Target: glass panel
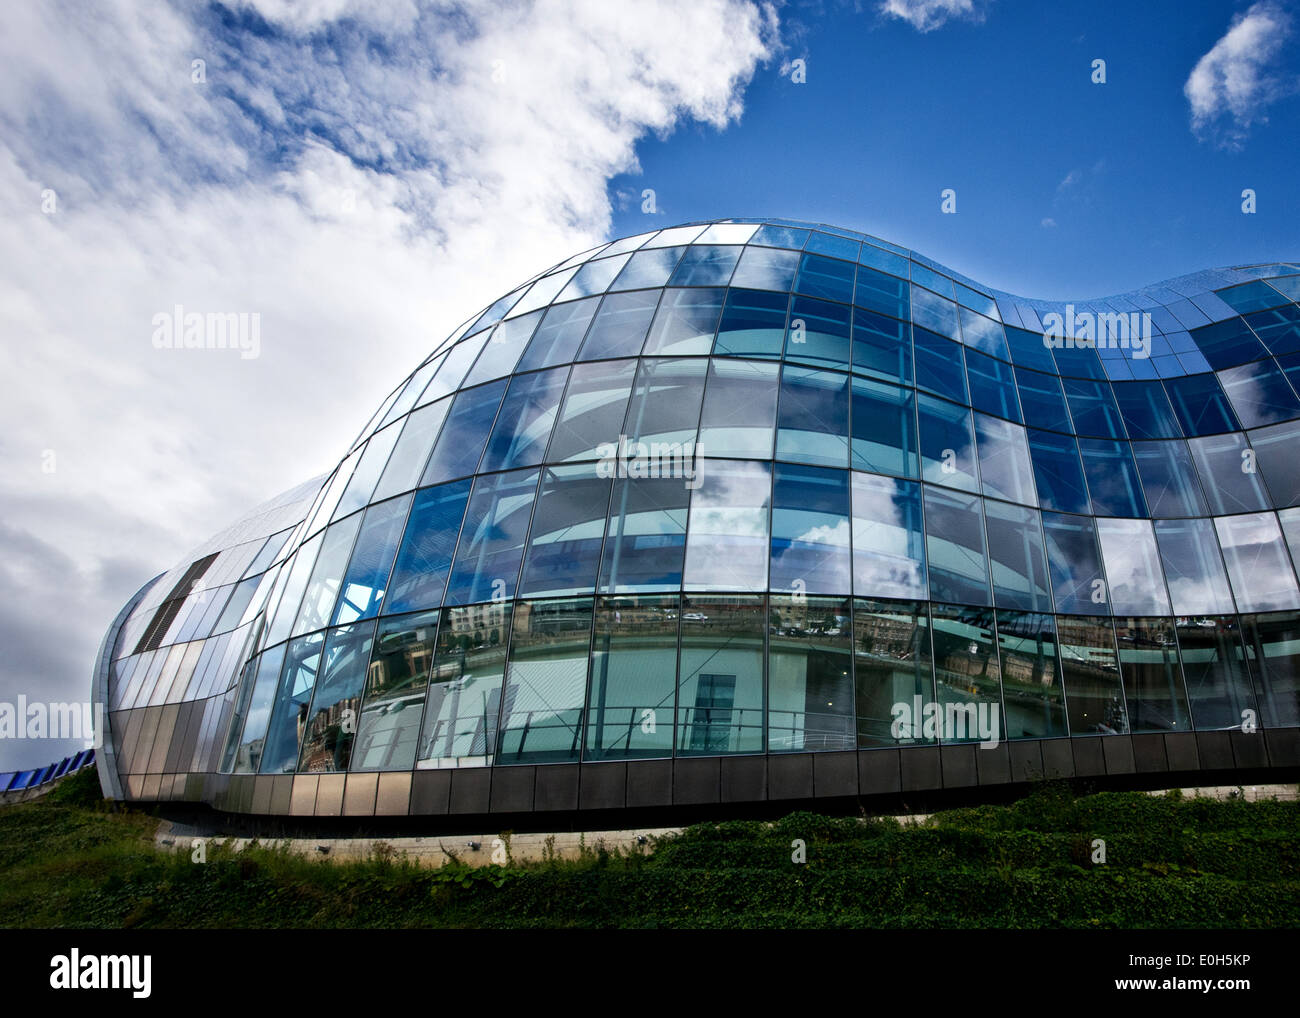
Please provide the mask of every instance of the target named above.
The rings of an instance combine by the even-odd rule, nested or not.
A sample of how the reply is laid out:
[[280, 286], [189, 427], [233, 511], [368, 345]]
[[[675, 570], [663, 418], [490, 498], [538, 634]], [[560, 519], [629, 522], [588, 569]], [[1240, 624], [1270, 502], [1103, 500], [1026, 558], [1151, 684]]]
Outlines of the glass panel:
[[527, 554], [525, 558], [520, 588], [523, 595], [559, 595], [593, 590], [596, 582], [610, 496], [611, 480], [601, 475], [597, 464], [582, 464], [548, 468], [544, 471], [538, 503], [534, 510]]
[[1087, 513], [1089, 509], [1088, 491], [1085, 484], [1076, 440], [1068, 435], [1055, 434], [1029, 429], [1028, 440], [1034, 470], [1035, 486], [1040, 505], [1045, 509], [1076, 513]]
[[769, 552], [769, 512], [771, 493], [771, 465], [762, 462], [717, 460], [709, 459], [703, 465], [703, 484], [693, 493], [690, 512], [684, 586], [691, 590], [721, 589], [758, 591], [766, 589]]
[[1125, 437], [1121, 419], [1108, 384], [1090, 380], [1066, 378], [1063, 383], [1073, 421], [1075, 434], [1079, 436], [1096, 436], [1116, 439]]
[[1300, 309], [1293, 305], [1287, 305], [1268, 311], [1263, 311], [1249, 315], [1245, 318], [1252, 330], [1275, 356], [1292, 353], [1300, 351]]
[[1036, 504], [1033, 481], [1033, 471], [1024, 427], [976, 412], [974, 419], [978, 448], [981, 484], [984, 495], [1030, 505]]
[[635, 376], [637, 360], [627, 360], [608, 363], [575, 365], [547, 454], [547, 462], [559, 462], [577, 459], [595, 459], [599, 457], [598, 446], [617, 441], [624, 418], [630, 390]]
[[350, 764], [352, 746], [376, 623], [371, 621], [330, 630], [323, 657], [323, 670], [315, 688], [311, 707], [307, 714], [298, 771], [308, 773], [329, 773], [346, 771]]
[[1000, 667], [995, 637], [994, 614], [992, 610], [942, 604], [931, 604], [931, 616], [937, 702], [943, 711], [937, 733], [943, 743], [980, 742], [993, 746], [1003, 738]]
[[289, 636], [297, 617], [300, 603], [319, 550], [323, 534], [319, 534], [303, 545], [281, 572], [280, 579], [282, 586], [276, 606], [268, 611], [274, 611], [274, 620], [268, 627], [263, 643], [264, 647], [273, 646]]
[[1137, 517], [1148, 515], [1140, 481], [1128, 442], [1081, 438], [1079, 444], [1091, 499], [1092, 513], [1097, 516]]
[[416, 768], [483, 766], [490, 764], [497, 749], [498, 722], [512, 612], [510, 602], [498, 602], [476, 606], [443, 609], [417, 753]]
[[673, 718], [678, 648], [679, 600], [676, 595], [669, 597], [633, 597], [599, 598], [597, 607], [591, 658], [592, 662], [591, 686], [584, 758], [588, 760], [671, 757], [673, 745]]
[[1241, 618], [1243, 639], [1259, 699], [1260, 719], [1265, 727], [1294, 727], [1300, 724], [1300, 620], [1293, 611], [1268, 615], [1249, 616]]
[[853, 472], [851, 476], [853, 517], [852, 533], [854, 590], [857, 594], [878, 597], [926, 598], [928, 589], [924, 551], [920, 485], [915, 483]]
[[1005, 361], [1011, 359], [1001, 324], [961, 306], [959, 313], [963, 342], [970, 347]]
[[592, 601], [589, 597], [548, 601], [520, 602], [516, 609], [507, 668], [500, 742], [497, 763], [545, 763], [575, 760], [579, 757], [592, 630]]
[[441, 436], [433, 451], [420, 483], [422, 487], [465, 476], [475, 472], [492, 428], [508, 382], [503, 379], [475, 389], [464, 390], [457, 394]]
[[1211, 520], [1205, 519], [1157, 520], [1154, 526], [1164, 572], [1174, 612], [1179, 615], [1203, 613], [1214, 614], [1234, 611], [1234, 605]]
[[561, 302], [603, 293], [618, 274], [631, 256], [628, 252], [588, 262], [580, 267], [574, 277], [561, 293], [557, 300]]
[[778, 409], [776, 458], [820, 465], [847, 467], [849, 458], [848, 421], [848, 375], [787, 365], [782, 370], [781, 389]]
[[1191, 330], [1190, 335], [1202, 354], [1213, 368], [1218, 369], [1264, 357], [1267, 353], [1250, 330], [1240, 318], [1236, 317], [1204, 327]]
[[910, 289], [906, 281], [860, 265], [857, 273], [854, 301], [857, 306], [898, 319], [910, 318]]
[[360, 530], [332, 617], [331, 624], [349, 623], [376, 615], [383, 599], [394, 558], [412, 500], [409, 495], [371, 506], [365, 511]]
[[682, 579], [690, 486], [675, 478], [624, 478], [615, 480], [600, 577], [600, 591], [614, 593], [654, 592], [680, 589]]
[[850, 358], [850, 307], [803, 297], [795, 297], [792, 303], [785, 347], [785, 359], [835, 368], [846, 368]]
[[450, 394], [459, 389], [466, 374], [478, 355], [490, 334], [486, 329], [476, 336], [458, 342], [447, 354], [441, 367], [417, 402], [423, 405]]
[[239, 740], [232, 760], [227, 760], [222, 771], [232, 770], [236, 773], [257, 773], [260, 767], [265, 739], [285, 656], [285, 643], [264, 654], [258, 659], [255, 677], [245, 680], [251, 683], [251, 695], [248, 701], [242, 736], [232, 726], [232, 735]]
[[1270, 512], [1215, 518], [1215, 523], [1239, 613], [1266, 611], [1300, 606], [1300, 594], [1290, 560], [1285, 548], [1276, 516]]
[[1057, 374], [1055, 359], [1042, 334], [1008, 326], [1003, 327], [1012, 361], [1016, 366], [1029, 368], [1042, 372]]
[[664, 287], [686, 248], [679, 246], [674, 247], [659, 247], [641, 250], [633, 254], [625, 267], [610, 287], [611, 291], [635, 290], [645, 288]]
[[1012, 367], [1008, 364], [972, 350], [967, 350], [966, 362], [972, 406], [978, 410], [1020, 423], [1022, 419], [1017, 400], [1016, 388]]
[[1249, 709], [1258, 720], [1259, 716], [1237, 620], [1233, 617], [1202, 616], [1198, 618], [1178, 618], [1176, 631], [1192, 719], [1197, 730], [1240, 729]]
[[1024, 609], [1042, 612], [1050, 611], [1052, 606], [1040, 519], [1037, 510], [991, 501], [984, 502], [994, 600], [999, 607]]
[[1300, 416], [1300, 404], [1282, 372], [1272, 360], [1263, 360], [1218, 372], [1218, 377], [1242, 425], [1247, 428], [1276, 423]]
[[541, 310], [497, 324], [482, 352], [464, 381], [462, 388], [468, 388], [510, 373], [520, 358], [542, 316]]
[[1016, 367], [1014, 372], [1025, 419], [1035, 427], [1072, 434], [1072, 428], [1059, 377]]
[[[678, 360], [642, 359], [632, 393], [623, 430], [630, 442], [654, 443], [645, 453], [651, 459], [651, 467], [662, 459], [673, 456], [677, 462], [692, 460], [708, 363], [701, 359]], [[636, 458], [640, 450], [632, 449], [629, 454]], [[607, 441], [618, 442], [616, 434]]]
[[785, 293], [771, 293], [758, 290], [739, 290], [734, 288], [728, 291], [713, 353], [719, 355], [770, 358], [779, 358], [784, 347], [787, 310], [791, 299]]
[[1103, 614], [1107, 612], [1107, 592], [1096, 545], [1093, 520], [1087, 518], [1044, 513], [1042, 517], [1055, 603], [1057, 612]]
[[368, 503], [402, 429], [400, 425], [392, 425], [372, 437], [367, 444], [355, 471], [341, 497], [331, 518], [335, 520], [345, 517]]
[[1208, 513], [1188, 448], [1182, 440], [1135, 442], [1132, 446], [1150, 515], [1155, 517], [1204, 516]]
[[684, 598], [681, 619], [681, 646], [678, 671], [677, 720], [677, 750], [680, 755], [715, 755], [735, 753], [758, 753], [764, 750], [764, 672], [766, 617], [764, 597], [757, 596], [698, 595]]
[[791, 466], [777, 463], [775, 467], [772, 520], [770, 590], [795, 591], [800, 596], [807, 592], [837, 594], [850, 592], [850, 527], [849, 474], [843, 471]]
[[809, 235], [809, 231], [805, 229], [797, 229], [765, 224], [755, 234], [751, 243], [796, 249], [802, 249]]
[[261, 758], [259, 772], [263, 774], [293, 773], [298, 761], [300, 735], [306, 722], [308, 707], [315, 683], [326, 633], [320, 631], [289, 642]]
[[1211, 374], [1198, 374], [1181, 377], [1164, 379], [1164, 384], [1176, 416], [1185, 434], [1189, 436], [1207, 435], [1236, 430], [1238, 426], [1235, 416], [1215, 376]]
[[858, 309], [853, 313], [853, 373], [892, 382], [909, 384], [913, 381], [911, 331], [906, 322], [898, 321]]
[[470, 479], [465, 480], [417, 492], [383, 606], [383, 614], [396, 614], [440, 605], [470, 487]]
[[1136, 381], [1128, 383], [1115, 383], [1112, 388], [1130, 439], [1159, 439], [1180, 437], [1182, 433], [1171, 408], [1163, 387], [1159, 382]]
[[1151, 523], [1145, 520], [1098, 519], [1096, 523], [1109, 589], [1110, 608], [1113, 614], [1147, 615], [1169, 615], [1171, 610], [1161, 571], [1157, 547]]
[[772, 595], [770, 607], [768, 670], [769, 678], [768, 724], [770, 752], [789, 751], [852, 750], [856, 746], [851, 655], [852, 627], [850, 599]]
[[803, 254], [794, 288], [798, 293], [848, 303], [852, 300], [856, 266], [851, 262], [833, 259], [811, 254]]
[[553, 306], [547, 309], [543, 320], [533, 336], [516, 370], [521, 372], [568, 363], [572, 361], [585, 335], [598, 306], [599, 299], [594, 297], [569, 303]]
[[922, 724], [928, 705], [934, 703], [934, 684], [930, 637], [926, 606], [919, 602], [891, 602], [859, 599], [854, 601], [854, 657], [858, 746], [864, 748], [933, 743], [936, 739], [925, 735]]
[[1124, 689], [1131, 731], [1135, 733], [1191, 731], [1191, 723], [1179, 660], [1172, 619], [1146, 619], [1120, 617], [1115, 620]]
[[612, 294], [604, 299], [595, 317], [579, 355], [581, 361], [634, 356], [640, 353], [659, 299], [660, 291], [651, 290]]
[[1103, 734], [1126, 734], [1129, 730], [1115, 647], [1111, 620], [1064, 616], [1056, 619], [1070, 731], [1073, 736]]
[[561, 368], [527, 375], [516, 375], [511, 381], [488, 444], [479, 471], [484, 472], [535, 465], [542, 462], [553, 428], [569, 370]]
[[922, 394], [918, 394], [919, 435], [923, 478], [928, 481], [971, 491], [978, 490], [975, 461], [975, 450], [969, 409]]
[[924, 492], [926, 543], [931, 599], [985, 605], [990, 603], [988, 574], [980, 498], [925, 485]]
[[953, 302], [938, 296], [923, 288], [913, 285], [911, 289], [912, 319], [917, 326], [944, 336], [955, 338], [959, 335], [957, 319], [957, 307]]
[[878, 473], [916, 477], [918, 472], [918, 444], [912, 391], [896, 386], [854, 377], [851, 382], [852, 398], [852, 437], [851, 464], [853, 468]]
[[320, 554], [307, 587], [292, 634], [297, 635], [325, 627], [329, 623], [340, 588], [343, 576], [363, 515], [357, 514], [325, 530]]
[[1239, 434], [1227, 434], [1218, 436], [1188, 440], [1191, 452], [1200, 474], [1212, 514], [1221, 515], [1261, 510], [1269, 507], [1269, 502], [1258, 474], [1256, 458], [1247, 445], [1245, 437]]
[[701, 418], [698, 447], [703, 452], [726, 456], [767, 458], [771, 456], [775, 426], [779, 369], [778, 365], [742, 360], [715, 360], [710, 365]]
[[514, 598], [529, 523], [539, 479], [539, 470], [525, 470], [481, 477], [475, 479], [444, 600], [449, 605], [508, 600]]
[[1275, 506], [1284, 507], [1300, 504], [1300, 458], [1294, 453], [1300, 446], [1300, 424], [1289, 422], [1251, 432], [1250, 442], [1254, 450], [1258, 469], [1263, 475]]
[[420, 728], [421, 712], [425, 699], [433, 657], [439, 612], [435, 610], [411, 615], [384, 618], [378, 625], [372, 659], [369, 664], [352, 760], [353, 771], [408, 770], [414, 765]]
[[698, 245], [688, 248], [670, 281], [673, 286], [727, 286], [742, 250], [739, 246], [715, 246]]
[[967, 391], [963, 349], [961, 345], [919, 328], [913, 328], [913, 340], [915, 359], [916, 383], [918, 387], [964, 404], [969, 402]]
[[731, 281], [732, 288], [742, 287], [755, 289], [787, 292], [791, 289], [799, 260], [798, 252], [754, 247], [746, 247]]
[[713, 346], [715, 333], [722, 309], [724, 291], [720, 289], [666, 289], [653, 322], [645, 346], [643, 355], [663, 354], [675, 356], [708, 354]]
[[373, 495], [373, 501], [381, 501], [391, 496], [408, 491], [416, 487], [452, 403], [452, 399], [444, 399], [425, 406], [409, 415]]
[[1063, 686], [1057, 654], [1055, 620], [1050, 614], [998, 610], [996, 614], [997, 632], [1005, 709], [1005, 734], [1008, 739], [1048, 738], [1068, 736], [1068, 731]]

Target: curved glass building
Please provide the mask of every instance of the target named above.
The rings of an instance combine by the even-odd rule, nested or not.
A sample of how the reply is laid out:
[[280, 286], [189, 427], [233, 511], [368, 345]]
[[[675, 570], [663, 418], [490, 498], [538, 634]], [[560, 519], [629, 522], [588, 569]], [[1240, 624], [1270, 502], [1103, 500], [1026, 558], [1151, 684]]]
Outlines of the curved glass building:
[[106, 634], [93, 685], [107, 720], [100, 769], [106, 794], [127, 799], [203, 801], [229, 811], [285, 815], [485, 815], [807, 801], [1010, 785], [1048, 775], [1191, 784], [1295, 773], [1300, 763], [1300, 306], [1300, 262], [1204, 271], [1102, 300], [1051, 303], [1002, 293], [874, 236], [790, 221], [723, 221], [680, 226], [616, 241], [568, 260], [509, 293], [446, 339], [386, 399], [335, 469], [257, 510], [139, 591]]

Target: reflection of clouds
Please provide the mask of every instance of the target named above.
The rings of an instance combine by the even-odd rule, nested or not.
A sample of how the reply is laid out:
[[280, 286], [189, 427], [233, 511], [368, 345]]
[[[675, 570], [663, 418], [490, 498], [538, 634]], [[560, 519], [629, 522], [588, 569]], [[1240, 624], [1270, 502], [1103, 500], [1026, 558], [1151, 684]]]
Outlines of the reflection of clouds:
[[768, 547], [768, 507], [771, 491], [770, 475], [765, 464], [719, 460], [706, 460], [698, 467], [703, 471], [704, 483], [693, 493], [689, 521], [689, 533], [685, 578], [687, 586], [698, 588], [711, 586], [741, 589], [761, 589], [766, 586]]
[[854, 582], [856, 593], [868, 596], [926, 596], [925, 569], [921, 556], [919, 534], [912, 532], [904, 515], [903, 500], [907, 494], [902, 481], [853, 474], [853, 514]]
[[1270, 511], [1248, 515], [1216, 518], [1215, 524], [1226, 561], [1238, 609], [1243, 612], [1273, 610], [1300, 606], [1300, 595], [1295, 576], [1283, 550], [1281, 532], [1275, 517]]
[[1099, 519], [1097, 523], [1111, 606], [1114, 613], [1169, 615], [1170, 605], [1162, 583], [1155, 538], [1149, 522], [1141, 520]]
[[785, 290], [789, 288], [799, 256], [798, 252], [758, 248], [745, 248], [730, 285], [736, 287], [770, 290]]
[[1226, 394], [1243, 427], [1250, 428], [1286, 420], [1294, 416], [1294, 408], [1278, 404], [1270, 392], [1266, 382], [1270, 380], [1270, 374], [1277, 374], [1273, 381], [1280, 384], [1278, 389], [1285, 389], [1284, 379], [1271, 368], [1271, 362], [1263, 361], [1227, 369], [1218, 373]]

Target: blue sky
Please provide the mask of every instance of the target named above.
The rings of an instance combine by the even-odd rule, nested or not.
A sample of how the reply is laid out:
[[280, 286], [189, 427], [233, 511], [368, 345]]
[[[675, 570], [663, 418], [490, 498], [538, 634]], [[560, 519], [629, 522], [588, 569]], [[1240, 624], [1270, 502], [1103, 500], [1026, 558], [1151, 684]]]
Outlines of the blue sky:
[[[1300, 0], [1116, 3], [1013, 0], [858, 0], [857, 4], [708, 0], [361, 0], [50, 0], [0, 5], [0, 402], [0, 701], [84, 702], [100, 636], [134, 591], [259, 503], [334, 466], [385, 395], [459, 324], [535, 273], [603, 240], [685, 220], [751, 215], [813, 219], [876, 233], [1002, 290], [1055, 299], [1107, 295], [1208, 266], [1300, 257], [1293, 149], [1300, 106]], [[153, 320], [179, 305], [187, 311], [260, 315], [259, 354], [156, 348]], [[47, 763], [78, 746], [0, 739], [0, 770]], [[940, 214], [942, 189], [956, 190], [957, 214]], [[1241, 214], [1242, 189], [1256, 189], [1258, 213]], [[643, 189], [655, 189], [659, 215], [640, 212]], [[1106, 60], [1107, 84], [1091, 83], [1092, 60]], [[792, 61], [805, 61], [806, 83], [792, 82]]]
[[[1295, 185], [1300, 99], [1294, 91], [1271, 102], [1258, 95], [1254, 122], [1234, 148], [1231, 116], [1212, 131], [1193, 133], [1184, 87], [1192, 71], [1250, 5], [1228, 2], [1077, 3], [1002, 0], [982, 7], [982, 21], [952, 19], [926, 33], [869, 5], [793, 5], [782, 13], [791, 36], [787, 59], [805, 58], [808, 80], [799, 86], [781, 75], [781, 62], [759, 72], [746, 92], [744, 116], [721, 132], [696, 125], [637, 145], [643, 173], [616, 177], [613, 187], [639, 199], [615, 214], [615, 233], [644, 230], [640, 190], [652, 186], [667, 220], [710, 218], [725, 214], [789, 216], [861, 229], [920, 251], [988, 284], [1027, 296], [1065, 299], [1108, 295], [1201, 268], [1300, 256], [1300, 196]], [[1296, 46], [1282, 45], [1266, 73], [1294, 83], [1300, 68]], [[1242, 214], [1240, 194], [1247, 187], [1258, 192], [1257, 214]], [[940, 214], [940, 191], [957, 190], [957, 214]], [[1092, 60], [1106, 60], [1106, 84], [1092, 84]]]

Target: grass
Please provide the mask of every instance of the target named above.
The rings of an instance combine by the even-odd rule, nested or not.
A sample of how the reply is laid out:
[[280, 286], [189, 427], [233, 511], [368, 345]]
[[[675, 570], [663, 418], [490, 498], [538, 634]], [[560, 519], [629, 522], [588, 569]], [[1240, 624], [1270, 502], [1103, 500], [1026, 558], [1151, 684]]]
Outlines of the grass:
[[[0, 927], [460, 928], [1015, 927], [1243, 928], [1300, 926], [1300, 802], [1217, 801], [1126, 792], [1076, 796], [1063, 786], [1047, 786], [1014, 804], [947, 811], [916, 827], [885, 819], [841, 818], [799, 812], [773, 824], [743, 821], [699, 824], [645, 848], [615, 851], [589, 847], [580, 858], [471, 868], [457, 862], [436, 870], [419, 868], [382, 849], [366, 862], [335, 862], [256, 846], [239, 853], [210, 845], [205, 864], [154, 848], [155, 817], [102, 802], [93, 769], [68, 780], [43, 800], [0, 809]], [[806, 863], [792, 862], [796, 840], [804, 842]], [[1105, 841], [1105, 863], [1094, 862], [1100, 841]]]

